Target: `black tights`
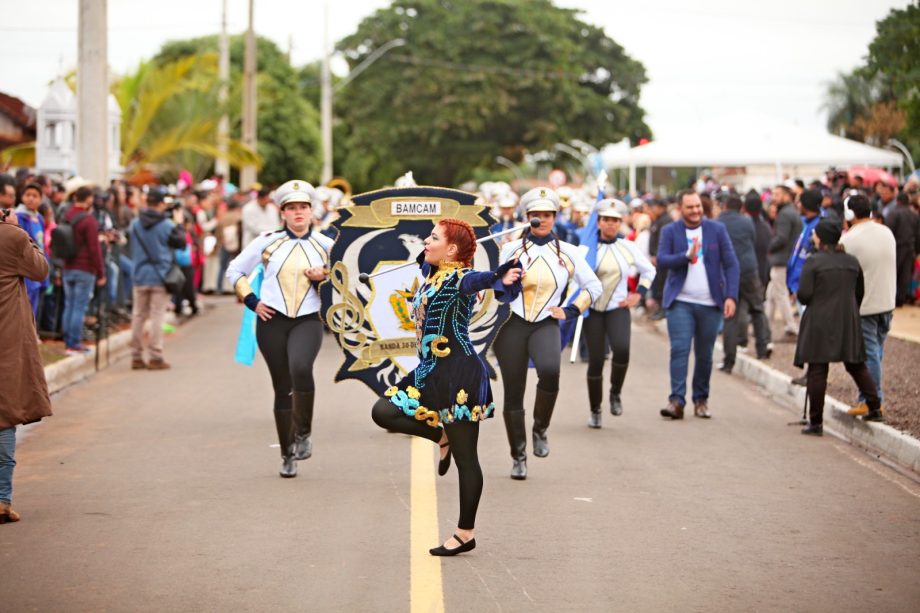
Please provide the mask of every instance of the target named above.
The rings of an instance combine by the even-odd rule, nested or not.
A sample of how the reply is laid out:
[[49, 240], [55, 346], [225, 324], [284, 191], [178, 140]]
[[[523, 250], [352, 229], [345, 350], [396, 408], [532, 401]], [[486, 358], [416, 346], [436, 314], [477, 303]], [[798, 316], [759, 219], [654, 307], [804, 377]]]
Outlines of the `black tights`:
[[552, 394], [558, 393], [560, 376], [561, 346], [559, 322], [551, 317], [536, 323], [531, 323], [516, 315], [512, 315], [501, 329], [494, 342], [493, 346], [502, 375], [504, 391], [504, 412], [523, 411], [524, 398], [529, 359], [533, 361], [538, 378], [537, 387]]
[[[459, 482], [460, 512], [457, 527], [462, 530], [470, 530], [474, 529], [476, 515], [483, 487], [483, 477], [478, 458], [478, 446], [479, 422], [456, 421], [443, 426], [450, 444], [450, 451], [458, 470]], [[377, 425], [384, 429], [428, 439], [438, 445], [442, 435], [442, 429], [429, 426], [423, 421], [417, 420], [404, 414], [386, 398], [380, 398], [372, 408], [372, 418]]]
[[307, 315], [292, 319], [276, 313], [269, 321], [257, 320], [256, 333], [257, 343], [270, 372], [275, 396], [275, 410], [291, 410], [291, 391], [304, 392], [313, 392], [315, 388], [313, 373], [313, 365], [319, 351], [323, 339], [322, 324], [316, 314]]
[[589, 316], [585, 319], [583, 333], [587, 340], [589, 363], [587, 371], [587, 377], [602, 377], [605, 359], [605, 340], [609, 343], [612, 353], [612, 360], [611, 383], [614, 393], [620, 393], [623, 381], [630, 360], [631, 315], [629, 309], [624, 307], [605, 312], [599, 312], [592, 309]]
[[[809, 420], [812, 425], [823, 424], [823, 412], [829, 367], [829, 363], [809, 363], [807, 373], [807, 392], [810, 406], [809, 413]], [[876, 384], [864, 362], [859, 363], [844, 363], [845, 369], [852, 378], [863, 396], [869, 409], [875, 411], [881, 407]]]

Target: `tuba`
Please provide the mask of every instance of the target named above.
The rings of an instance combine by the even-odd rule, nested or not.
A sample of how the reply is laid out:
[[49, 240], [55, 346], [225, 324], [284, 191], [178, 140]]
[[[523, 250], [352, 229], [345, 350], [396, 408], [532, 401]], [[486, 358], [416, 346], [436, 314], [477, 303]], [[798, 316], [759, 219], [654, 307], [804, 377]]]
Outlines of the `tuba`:
[[330, 188], [336, 188], [342, 191], [344, 195], [339, 206], [346, 206], [350, 205], [352, 193], [352, 187], [348, 181], [342, 177], [334, 177], [325, 185]]

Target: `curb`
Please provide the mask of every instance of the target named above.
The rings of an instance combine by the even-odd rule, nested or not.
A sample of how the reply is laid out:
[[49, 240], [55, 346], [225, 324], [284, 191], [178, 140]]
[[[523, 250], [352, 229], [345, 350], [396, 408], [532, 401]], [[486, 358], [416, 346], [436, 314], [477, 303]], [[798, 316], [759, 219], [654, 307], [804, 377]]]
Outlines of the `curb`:
[[67, 387], [83, 380], [95, 374], [95, 352], [100, 351], [101, 371], [129, 354], [130, 348], [131, 330], [124, 330], [113, 335], [101, 342], [99, 347], [91, 347], [91, 351], [87, 354], [70, 356], [45, 367], [45, 376], [48, 387], [49, 395], [53, 395]]
[[[863, 449], [884, 462], [912, 472], [914, 478], [920, 476], [920, 440], [883, 423], [866, 422], [847, 414], [850, 406], [830, 396], [825, 396], [824, 429], [850, 444]], [[792, 378], [760, 361], [738, 352], [733, 371], [747, 381], [760, 387], [798, 415], [804, 405], [806, 388], [791, 383]], [[653, 323], [657, 331], [667, 336], [666, 320]], [[718, 340], [715, 347], [722, 353], [722, 344]]]
[[[83, 355], [70, 356], [49, 365], [44, 368], [49, 395], [54, 395], [69, 386], [84, 380], [96, 373], [95, 364], [96, 351], [100, 351], [100, 371], [105, 370], [130, 354], [131, 329], [126, 329], [112, 335], [100, 343], [99, 347], [90, 347], [91, 351]], [[177, 327], [180, 323], [171, 311], [163, 322]], [[207, 306], [203, 305], [202, 314], [207, 313]]]

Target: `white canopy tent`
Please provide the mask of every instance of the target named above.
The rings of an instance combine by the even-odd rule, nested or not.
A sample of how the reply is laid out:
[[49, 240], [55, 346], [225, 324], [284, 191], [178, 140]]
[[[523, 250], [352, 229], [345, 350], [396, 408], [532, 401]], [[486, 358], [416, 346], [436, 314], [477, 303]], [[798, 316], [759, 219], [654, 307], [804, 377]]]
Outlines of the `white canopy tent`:
[[636, 168], [641, 167], [705, 167], [720, 166], [735, 167], [759, 165], [767, 165], [776, 167], [777, 180], [781, 179], [784, 166], [836, 166], [867, 165], [891, 168], [902, 166], [903, 160], [901, 154], [832, 135], [821, 131], [804, 129], [781, 123], [771, 118], [755, 116], [733, 116], [690, 127], [682, 133], [666, 136], [647, 144], [628, 149], [604, 149], [604, 162], [607, 169], [629, 168], [629, 193], [636, 193]]

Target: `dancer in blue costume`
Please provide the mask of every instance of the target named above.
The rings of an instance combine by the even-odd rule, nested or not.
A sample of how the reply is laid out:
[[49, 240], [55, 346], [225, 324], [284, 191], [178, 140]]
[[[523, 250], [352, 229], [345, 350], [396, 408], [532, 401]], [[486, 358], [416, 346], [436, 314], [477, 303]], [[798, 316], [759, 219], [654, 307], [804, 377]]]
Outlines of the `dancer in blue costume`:
[[493, 271], [476, 273], [471, 266], [476, 247], [475, 235], [468, 223], [454, 219], [442, 219], [434, 228], [419, 259], [425, 282], [416, 293], [413, 303], [415, 315], [419, 365], [395, 386], [391, 387], [373, 407], [372, 418], [382, 428], [428, 439], [441, 446], [440, 475], [447, 473], [452, 455], [456, 462], [459, 477], [460, 515], [455, 535], [441, 546], [430, 550], [431, 555], [448, 556], [472, 550], [475, 546], [473, 534], [476, 513], [481, 495], [483, 480], [477, 450], [479, 423], [493, 415], [494, 407], [486, 366], [470, 341], [468, 329], [478, 291], [494, 290], [497, 300], [510, 303], [521, 290], [521, 267], [515, 259]]

